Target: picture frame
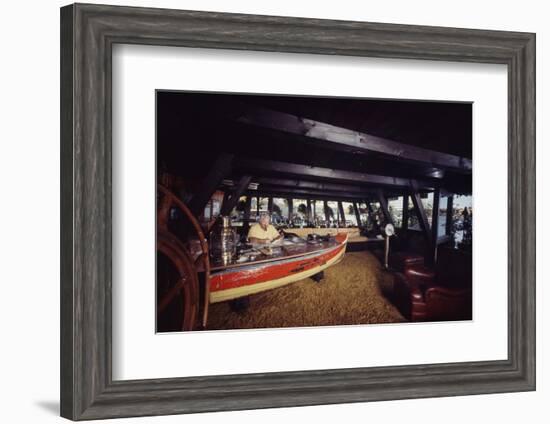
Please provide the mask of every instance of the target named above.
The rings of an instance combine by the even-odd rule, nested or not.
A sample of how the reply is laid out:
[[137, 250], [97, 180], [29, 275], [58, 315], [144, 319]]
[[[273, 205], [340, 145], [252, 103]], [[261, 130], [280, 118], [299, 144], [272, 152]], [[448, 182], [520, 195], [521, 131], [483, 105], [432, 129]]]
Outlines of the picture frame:
[[[61, 366], [61, 416], [77, 420], [298, 406], [535, 390], [535, 34], [527, 33], [249, 15], [81, 4], [61, 8]], [[249, 50], [404, 59], [505, 64], [508, 69], [508, 312], [508, 360], [503, 360], [231, 375], [116, 381], [112, 380], [112, 297], [112, 163], [111, 50], [115, 43]]]

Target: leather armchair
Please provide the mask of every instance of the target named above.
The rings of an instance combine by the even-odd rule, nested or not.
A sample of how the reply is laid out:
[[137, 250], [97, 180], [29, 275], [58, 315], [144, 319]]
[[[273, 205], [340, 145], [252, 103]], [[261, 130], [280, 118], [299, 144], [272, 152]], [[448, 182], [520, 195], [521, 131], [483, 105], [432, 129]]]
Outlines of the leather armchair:
[[427, 286], [423, 287], [416, 282], [407, 281], [410, 293], [410, 317], [411, 321], [437, 321], [460, 320], [468, 320], [472, 319], [472, 291], [468, 288], [452, 288], [435, 285]]
[[404, 272], [410, 267], [414, 265], [424, 265], [424, 257], [418, 254], [409, 252], [397, 252], [391, 254], [389, 258], [389, 264], [390, 268], [399, 272]]
[[442, 271], [436, 272], [422, 264], [408, 266], [400, 279], [402, 283], [406, 285], [409, 295], [409, 305], [407, 312], [411, 321], [436, 321], [459, 320], [468, 320], [472, 318], [472, 298], [471, 279], [463, 279], [460, 285], [456, 284], [456, 279], [450, 280]]

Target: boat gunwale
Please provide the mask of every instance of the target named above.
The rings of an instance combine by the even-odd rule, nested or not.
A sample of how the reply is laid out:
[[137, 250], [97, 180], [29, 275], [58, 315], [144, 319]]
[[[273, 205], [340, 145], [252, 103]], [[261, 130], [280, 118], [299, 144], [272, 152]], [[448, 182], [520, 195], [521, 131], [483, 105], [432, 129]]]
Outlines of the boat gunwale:
[[227, 273], [244, 271], [248, 267], [256, 267], [259, 265], [263, 265], [283, 263], [288, 260], [294, 260], [303, 259], [314, 256], [317, 256], [346, 245], [348, 241], [348, 236], [344, 233], [339, 233], [346, 236], [343, 240], [332, 246], [329, 246], [315, 251], [303, 252], [302, 253], [274, 258], [268, 258], [256, 261], [246, 262], [239, 264], [233, 264], [225, 266], [211, 267], [212, 277], [226, 274]]

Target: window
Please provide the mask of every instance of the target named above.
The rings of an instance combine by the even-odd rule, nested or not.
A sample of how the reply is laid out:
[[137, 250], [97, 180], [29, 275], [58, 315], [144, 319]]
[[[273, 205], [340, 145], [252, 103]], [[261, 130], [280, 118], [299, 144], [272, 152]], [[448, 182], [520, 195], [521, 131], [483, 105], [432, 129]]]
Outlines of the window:
[[251, 201], [250, 214], [250, 219], [253, 220], [255, 219], [257, 211], [257, 202], [258, 198], [256, 197], [252, 197]]
[[327, 216], [330, 223], [330, 226], [335, 227], [337, 226], [339, 221], [340, 221], [340, 215], [338, 206], [338, 202], [334, 201], [327, 201], [326, 204], [326, 216]]
[[361, 221], [361, 226], [363, 226], [367, 228], [367, 230], [372, 230], [373, 225], [369, 217], [367, 206], [365, 202], [358, 202], [357, 204]]
[[455, 195], [453, 199], [452, 224], [451, 229], [455, 246], [455, 248], [471, 248], [472, 238], [472, 226], [473, 220], [472, 199], [472, 195]]
[[[421, 230], [421, 229], [417, 213], [414, 207], [414, 205], [411, 197], [409, 195], [409, 199], [408, 203], [409, 205], [408, 224], [408, 228], [412, 230]], [[421, 194], [421, 201], [429, 224], [431, 227], [433, 204], [433, 193], [426, 194]]]
[[440, 199], [439, 207], [438, 232], [438, 237], [441, 237], [446, 235], [447, 213], [447, 206], [448, 208], [447, 201], [448, 197], [446, 196], [441, 196]]
[[208, 222], [215, 218], [219, 216], [222, 202], [224, 197], [224, 193], [220, 191], [216, 191], [206, 205], [203, 212], [202, 216], [200, 220], [204, 222]]
[[241, 226], [243, 225], [244, 215], [246, 207], [246, 203], [247, 199], [246, 196], [241, 196], [235, 207], [233, 209], [230, 214], [231, 222], [232, 220], [232, 225], [237, 226]]
[[403, 221], [403, 195], [398, 197], [388, 199], [388, 209], [394, 223], [395, 227], [402, 227]]
[[284, 198], [273, 198], [273, 202], [272, 213], [271, 219], [273, 224], [286, 224], [288, 221], [288, 215], [289, 209], [288, 200]]
[[268, 198], [266, 197], [253, 197], [251, 203], [251, 211], [250, 216], [251, 220], [256, 220], [256, 222], [259, 218], [260, 213], [264, 212], [268, 212]]
[[268, 200], [270, 200], [266, 197], [260, 197], [259, 200], [259, 209], [260, 213], [264, 212], [268, 212]]
[[354, 207], [353, 203], [349, 202], [342, 202], [342, 207], [343, 207], [346, 224], [346, 226], [356, 226], [358, 225]]
[[307, 200], [303, 199], [293, 199], [293, 213], [291, 218], [293, 227], [303, 227], [307, 225], [307, 217], [308, 213], [307, 208]]
[[382, 227], [385, 225], [385, 221], [383, 213], [379, 202], [369, 202], [372, 209], [373, 214], [373, 218], [375, 219], [378, 226]]
[[422, 203], [425, 211], [428, 222], [431, 228], [433, 213], [433, 199], [434, 195], [433, 192], [431, 193], [426, 194], [428, 195], [422, 195], [421, 198]]
[[314, 226], [319, 227], [324, 227], [326, 226], [324, 210], [324, 201], [314, 200], [312, 202], [314, 225]]

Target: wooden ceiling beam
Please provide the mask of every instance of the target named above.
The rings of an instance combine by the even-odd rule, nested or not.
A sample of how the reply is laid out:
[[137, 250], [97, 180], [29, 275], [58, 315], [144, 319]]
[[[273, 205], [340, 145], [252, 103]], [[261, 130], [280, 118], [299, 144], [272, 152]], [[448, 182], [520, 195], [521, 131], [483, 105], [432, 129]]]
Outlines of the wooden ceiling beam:
[[420, 163], [433, 167], [428, 176], [435, 178], [441, 178], [444, 174], [443, 169], [468, 174], [472, 173], [472, 160], [464, 157], [423, 148], [383, 138], [295, 115], [260, 107], [254, 107], [242, 106], [241, 110], [234, 118], [236, 122], [274, 131], [282, 132], [296, 136], [306, 137], [319, 142], [323, 147], [347, 151], [352, 153], [365, 154], [375, 153], [385, 155], [397, 160]]
[[[345, 182], [355, 184], [368, 184], [377, 186], [400, 187], [408, 187], [410, 183], [411, 179], [397, 177], [385, 176], [341, 170], [311, 166], [299, 164], [259, 159], [239, 158], [235, 160], [235, 167], [250, 172], [257, 177], [276, 174], [280, 175], [290, 175], [313, 178], [321, 180], [330, 180], [334, 182]], [[434, 184], [428, 181], [414, 180], [418, 187], [425, 188], [431, 188]]]
[[374, 189], [366, 187], [362, 187], [357, 185], [343, 184], [331, 183], [319, 181], [310, 181], [294, 179], [284, 178], [259, 177], [254, 179], [254, 182], [257, 182], [260, 189], [264, 186], [279, 186], [300, 189], [326, 190], [335, 191], [340, 191], [352, 193], [367, 193], [374, 192]]
[[371, 194], [348, 194], [340, 192], [321, 191], [311, 190], [294, 189], [283, 187], [266, 187], [265, 189], [251, 190], [247, 191], [246, 195], [253, 197], [255, 196], [264, 197], [291, 198], [321, 200], [347, 201], [352, 202], [362, 201]]

